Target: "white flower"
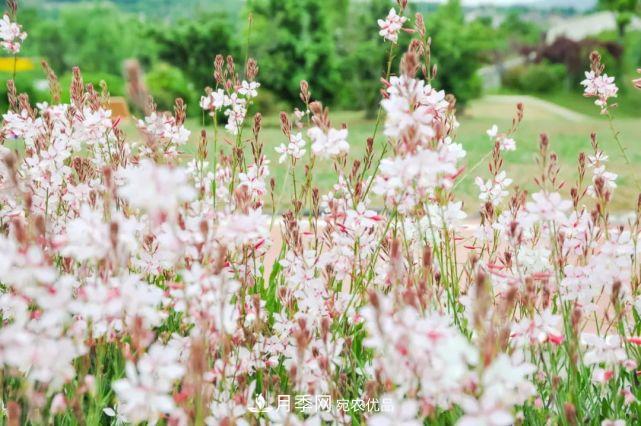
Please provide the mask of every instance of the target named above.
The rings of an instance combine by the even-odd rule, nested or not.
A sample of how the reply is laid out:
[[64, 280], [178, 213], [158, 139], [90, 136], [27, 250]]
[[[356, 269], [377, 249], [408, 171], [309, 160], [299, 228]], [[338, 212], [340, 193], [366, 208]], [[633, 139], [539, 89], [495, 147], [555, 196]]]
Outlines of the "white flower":
[[213, 91], [206, 96], [202, 96], [200, 102], [201, 108], [207, 111], [211, 111], [218, 110], [222, 108], [226, 105], [225, 101], [226, 95], [223, 89], [218, 89], [217, 91]]
[[274, 149], [280, 155], [279, 159], [279, 163], [283, 163], [289, 157], [296, 160], [302, 158], [306, 152], [305, 148], [306, 142], [303, 138], [302, 133], [298, 133], [290, 135], [290, 142], [286, 145], [284, 143]]
[[406, 22], [407, 18], [397, 14], [396, 10], [392, 8], [389, 12], [385, 20], [381, 19], [378, 20], [378, 24], [381, 29], [378, 34], [385, 38], [393, 43], [397, 43], [398, 39], [398, 33], [402, 28], [403, 24]]
[[226, 244], [237, 246], [242, 246], [249, 243], [255, 247], [263, 245], [269, 237], [267, 223], [268, 225], [267, 216], [263, 215], [258, 211], [252, 211], [247, 214], [239, 215], [229, 215], [222, 219], [219, 228], [219, 234], [222, 241]]
[[480, 401], [475, 399], [466, 398], [462, 404], [465, 414], [456, 422], [457, 426], [508, 426], [513, 424], [514, 419], [510, 411], [503, 407], [495, 404], [488, 398], [482, 397]]
[[138, 165], [121, 170], [120, 176], [124, 182], [118, 190], [118, 195], [128, 202], [132, 207], [141, 209], [154, 215], [167, 214], [172, 217], [176, 214], [179, 206], [183, 203], [192, 200], [196, 194], [193, 186], [189, 184], [187, 172], [183, 169], [156, 165], [151, 161], [145, 159]]
[[105, 221], [102, 212], [91, 209], [87, 204], [83, 204], [80, 210], [79, 217], [69, 222], [67, 229], [66, 242], [61, 251], [61, 255], [72, 257], [80, 262], [94, 260], [92, 259], [100, 260], [107, 254], [111, 246], [109, 231], [109, 226]]
[[499, 149], [502, 151], [512, 151], [516, 150], [516, 143], [514, 139], [509, 137], [504, 134], [499, 134], [497, 125], [493, 125], [490, 129], [486, 131], [487, 135], [489, 136], [491, 140], [499, 143]]
[[119, 409], [124, 417], [130, 422], [135, 423], [147, 421], [151, 423], [157, 422], [163, 414], [167, 414], [175, 410], [175, 404], [171, 394], [173, 383], [182, 377], [186, 371], [180, 360], [181, 353], [177, 344], [172, 340], [168, 345], [154, 344], [141, 358], [136, 365], [128, 361], [126, 367], [126, 377], [113, 383], [113, 387], [119, 401]]
[[236, 94], [233, 94], [230, 101], [231, 108], [225, 110], [224, 114], [228, 117], [228, 121], [225, 127], [232, 135], [237, 135], [246, 117], [247, 109], [243, 99], [239, 98], [236, 98]]
[[390, 86], [387, 90], [388, 97], [380, 102], [386, 113], [385, 135], [394, 138], [400, 138], [405, 135], [409, 136], [423, 146], [435, 135], [435, 120], [442, 119], [448, 107], [444, 91], [436, 91], [430, 85], [426, 85], [424, 81], [404, 76], [390, 78]]
[[336, 130], [338, 129], [331, 128], [326, 132], [318, 127], [313, 127], [308, 130], [308, 135], [312, 141], [311, 147], [314, 154], [322, 158], [336, 157], [345, 154], [349, 153], [349, 143], [347, 142], [348, 130], [344, 129]]
[[611, 77], [606, 74], [598, 75], [593, 71], [585, 72], [586, 79], [581, 82], [584, 87], [584, 95], [587, 97], [597, 97], [595, 104], [601, 107], [603, 113], [608, 107], [608, 101], [610, 98], [617, 97], [618, 89], [615, 83], [615, 77]]
[[588, 166], [592, 168], [596, 168], [602, 166], [603, 164], [604, 163], [608, 161], [609, 157], [604, 152], [599, 150], [592, 155], [588, 155], [587, 160], [588, 158]]
[[625, 420], [621, 419], [606, 419], [601, 422], [601, 426], [626, 426], [626, 424]]
[[563, 341], [563, 335], [559, 330], [559, 326], [561, 322], [561, 316], [552, 314], [549, 308], [541, 313], [535, 313], [533, 318], [525, 318], [512, 326], [511, 335], [511, 339], [517, 347], [521, 347], [548, 342], [559, 344]]
[[616, 180], [619, 176], [616, 174], [605, 170], [605, 164], [598, 167], [594, 167], [593, 174], [594, 172], [593, 180], [593, 184], [587, 187], [587, 194], [594, 198], [598, 197], [597, 191], [595, 186], [598, 179], [602, 181], [603, 187], [606, 190], [611, 192], [617, 188]]
[[512, 138], [506, 137], [508, 136], [504, 136], [500, 138], [499, 139], [499, 148], [503, 151], [515, 151], [516, 149], [516, 141]]
[[121, 426], [126, 424], [129, 423], [129, 422], [125, 416], [119, 411], [119, 406], [117, 405], [112, 408], [111, 407], [107, 407], [103, 409], [103, 413], [109, 417], [110, 417], [114, 418], [115, 424], [117, 426]]
[[564, 222], [566, 220], [566, 216], [565, 212], [572, 207], [572, 202], [568, 200], [564, 200], [558, 192], [550, 193], [540, 191], [532, 195], [532, 201], [526, 204], [526, 210], [530, 216], [531, 220], [535, 221], [554, 221], [560, 223]]
[[5, 13], [3, 17], [0, 21], [0, 45], [9, 52], [14, 54], [19, 53], [21, 47], [21, 43], [26, 39], [27, 35], [26, 33], [22, 31], [22, 27], [18, 24], [10, 21], [10, 17]]
[[505, 171], [500, 171], [493, 179], [485, 181], [480, 177], [476, 177], [475, 183], [479, 188], [480, 192], [479, 195], [479, 199], [485, 203], [488, 202], [495, 206], [500, 204], [501, 200], [510, 193], [505, 189], [512, 183], [512, 179], [508, 178]]
[[253, 82], [242, 81], [241, 86], [238, 90], [238, 93], [245, 96], [250, 99], [255, 98], [258, 94], [257, 90], [260, 86], [260, 83], [251, 81]]
[[484, 370], [482, 381], [484, 385], [484, 392], [486, 396], [496, 401], [500, 401], [506, 404], [515, 405], [522, 404], [529, 397], [536, 394], [536, 390], [533, 384], [529, 381], [528, 376], [532, 375], [536, 370], [535, 366], [525, 361], [523, 354], [517, 351], [510, 356], [506, 354], [501, 354], [495, 358], [490, 366]]
[[183, 145], [188, 142], [191, 132], [182, 125], [177, 125], [174, 117], [168, 114], [153, 112], [143, 120], [138, 120], [138, 128], [150, 136], [163, 141], [163, 142], [178, 146]]
[[583, 358], [583, 362], [588, 365], [598, 364], [603, 363], [608, 366], [613, 366], [618, 364], [626, 359], [626, 353], [619, 335], [608, 335], [603, 337], [590, 333], [583, 333], [581, 336], [581, 343], [587, 347], [588, 349]]

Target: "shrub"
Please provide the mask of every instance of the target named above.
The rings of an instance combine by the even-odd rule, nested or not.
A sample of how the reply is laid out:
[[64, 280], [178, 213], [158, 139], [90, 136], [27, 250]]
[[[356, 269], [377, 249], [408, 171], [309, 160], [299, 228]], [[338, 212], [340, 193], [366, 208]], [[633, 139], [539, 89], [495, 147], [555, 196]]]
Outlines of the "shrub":
[[[82, 72], [83, 81], [85, 85], [92, 84], [97, 92], [101, 92], [101, 81], [105, 82], [111, 96], [126, 96], [126, 85], [123, 77], [109, 73], [93, 72]], [[61, 94], [63, 100], [69, 100], [69, 91], [72, 78], [72, 73], [66, 73], [60, 78]]]
[[535, 52], [538, 61], [545, 61], [551, 63], [565, 65], [572, 84], [575, 85], [584, 79], [584, 72], [589, 66], [589, 56], [590, 52], [597, 50], [601, 53], [604, 63], [608, 69], [610, 75], [618, 76], [621, 70], [621, 62], [623, 54], [623, 48], [617, 41], [602, 41], [595, 39], [586, 39], [578, 42], [564, 37], [560, 37], [551, 44], [539, 47]]
[[226, 16], [219, 14], [201, 14], [189, 20], [182, 19], [177, 22], [170, 22], [157, 26], [152, 27], [148, 29], [148, 37], [152, 39], [158, 50], [158, 57], [161, 61], [178, 68], [199, 88], [212, 84], [212, 79], [213, 58], [215, 54], [234, 55], [238, 53], [238, 39], [234, 37], [234, 27]]
[[565, 66], [560, 64], [537, 63], [539, 64], [531, 64], [515, 67], [505, 72], [502, 78], [502, 82], [504, 87], [522, 91], [541, 93], [549, 93], [560, 89], [565, 83], [567, 79], [567, 71]]
[[341, 86], [339, 63], [336, 53], [329, 12], [325, 0], [256, 0], [251, 3], [254, 19], [251, 43], [253, 50], [258, 58], [265, 58], [261, 63], [261, 80], [265, 87], [281, 95], [286, 101], [298, 101], [298, 88], [301, 80], [308, 80], [315, 99], [321, 99], [327, 102], [332, 102]]
[[482, 84], [477, 72], [482, 64], [481, 52], [492, 47], [494, 42], [488, 35], [493, 31], [482, 21], [466, 22], [463, 10], [459, 1], [449, 1], [432, 14], [427, 17], [427, 28], [432, 41], [432, 60], [439, 70], [448, 70], [448, 72], [438, 72], [434, 83], [436, 87], [454, 95], [457, 100], [457, 105], [464, 107], [466, 103], [480, 95], [482, 90]]
[[155, 101], [159, 110], [165, 110], [169, 111], [173, 109], [176, 98], [182, 98], [188, 106], [190, 111], [197, 111], [198, 106], [197, 97], [193, 84], [187, 79], [185, 75], [180, 69], [165, 63], [159, 63], [154, 65], [150, 71], [145, 75], [145, 81], [148, 89]]
[[258, 91], [258, 96], [253, 100], [253, 104], [251, 110], [253, 112], [259, 112], [264, 115], [272, 115], [280, 112], [281, 111], [285, 111], [290, 107], [287, 103], [281, 100], [274, 92], [267, 89], [262, 89]]

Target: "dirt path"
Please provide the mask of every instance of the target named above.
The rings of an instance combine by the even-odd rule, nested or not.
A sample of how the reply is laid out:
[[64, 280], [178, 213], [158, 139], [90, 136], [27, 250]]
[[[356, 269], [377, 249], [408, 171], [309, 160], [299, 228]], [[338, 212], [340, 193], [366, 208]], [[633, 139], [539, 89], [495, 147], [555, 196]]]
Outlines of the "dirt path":
[[485, 103], [494, 104], [504, 104], [515, 105], [519, 102], [523, 103], [527, 110], [535, 108], [550, 114], [555, 115], [572, 122], [580, 122], [587, 121], [589, 118], [585, 115], [545, 100], [529, 95], [489, 95], [480, 99]]

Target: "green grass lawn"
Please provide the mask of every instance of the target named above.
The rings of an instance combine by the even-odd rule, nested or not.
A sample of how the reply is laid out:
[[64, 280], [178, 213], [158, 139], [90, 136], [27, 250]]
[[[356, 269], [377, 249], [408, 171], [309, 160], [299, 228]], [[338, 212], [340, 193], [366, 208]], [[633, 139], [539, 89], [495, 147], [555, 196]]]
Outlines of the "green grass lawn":
[[[531, 105], [525, 100], [525, 117], [516, 136], [518, 151], [505, 153], [505, 167], [510, 177], [514, 179], [514, 183], [529, 190], [536, 190], [531, 179], [538, 171], [535, 159], [538, 149], [539, 135], [544, 132], [548, 134], [552, 148], [559, 156], [562, 166], [561, 175], [568, 183], [565, 192], [576, 178], [577, 158], [580, 151], [591, 152], [590, 133], [596, 131], [602, 148], [610, 157], [610, 170], [619, 174], [618, 187], [613, 201], [615, 209], [622, 211], [633, 209], [636, 204], [637, 191], [633, 179], [635, 172], [641, 179], [641, 119], [626, 117], [617, 118], [614, 124], [619, 131], [621, 140], [627, 148], [632, 165], [626, 164], [615, 142], [607, 120], [597, 114], [578, 121], [570, 121], [540, 105]], [[464, 147], [468, 154], [465, 163], [469, 169], [463, 173], [464, 178], [457, 188], [458, 195], [465, 203], [468, 213], [478, 210], [477, 189], [473, 178], [478, 175], [488, 177], [487, 165], [483, 164], [473, 171], [468, 170], [492, 149], [486, 130], [496, 123], [502, 132], [510, 126], [516, 102], [490, 102], [484, 98], [473, 102], [459, 117], [460, 125], [456, 138]], [[286, 178], [287, 166], [278, 164], [278, 156], [273, 149], [285, 140], [281, 132], [278, 117], [274, 115], [264, 118], [262, 134], [266, 155], [271, 159], [271, 172], [277, 183], [277, 193], [285, 191], [281, 208], [286, 208], [288, 197], [286, 193], [291, 189], [291, 178]], [[334, 127], [346, 122], [349, 129], [349, 139], [351, 146], [350, 158], [361, 158], [367, 138], [372, 134], [375, 122], [360, 112], [337, 111], [330, 114]], [[318, 163], [314, 174], [315, 184], [323, 191], [329, 190], [335, 182], [336, 175], [329, 160]], [[187, 125], [193, 132], [194, 144], [187, 150], [193, 152], [201, 126], [201, 121], [190, 120]], [[378, 150], [385, 141], [380, 131], [376, 145]], [[591, 100], [580, 98], [589, 107], [593, 107]], [[207, 129], [211, 136], [212, 126], [208, 124]], [[302, 163], [299, 172], [302, 177]]]
[[[587, 99], [580, 94], [568, 91], [559, 91], [546, 94], [539, 94], [538, 97], [589, 116], [597, 117], [600, 113], [599, 108], [594, 105], [594, 102]], [[637, 118], [641, 117], [641, 93], [630, 84], [627, 84], [625, 91], [621, 92], [617, 98], [612, 101], [618, 105], [614, 111], [615, 115], [622, 118]]]
[[[618, 210], [628, 210], [635, 207], [637, 192], [633, 177], [635, 173], [640, 176], [641, 160], [641, 118], [616, 118], [614, 126], [618, 129], [623, 146], [627, 147], [627, 152], [632, 164], [628, 166], [620, 152], [606, 118], [601, 116], [592, 116], [580, 121], [570, 121], [542, 107], [530, 106], [525, 100], [525, 117], [516, 136], [517, 144], [517, 151], [505, 154], [506, 170], [515, 183], [529, 190], [536, 190], [531, 178], [539, 171], [535, 160], [538, 149], [539, 137], [542, 132], [549, 136], [552, 150], [558, 154], [562, 166], [561, 175], [568, 183], [567, 191], [577, 177], [577, 159], [580, 152], [591, 152], [590, 136], [591, 132], [596, 132], [601, 147], [610, 157], [609, 170], [619, 174], [618, 187], [614, 197], [614, 207]], [[458, 139], [468, 153], [468, 164], [473, 164], [487, 152], [489, 144], [485, 131], [492, 123], [496, 123], [500, 129], [505, 129], [511, 124], [510, 115], [511, 108], [507, 105], [490, 105], [482, 100], [473, 103], [466, 114], [460, 118], [461, 124]], [[476, 195], [476, 188], [473, 184], [473, 177], [478, 173], [487, 173], [485, 166], [465, 180], [460, 186], [464, 199]], [[589, 99], [578, 100], [591, 104]]]

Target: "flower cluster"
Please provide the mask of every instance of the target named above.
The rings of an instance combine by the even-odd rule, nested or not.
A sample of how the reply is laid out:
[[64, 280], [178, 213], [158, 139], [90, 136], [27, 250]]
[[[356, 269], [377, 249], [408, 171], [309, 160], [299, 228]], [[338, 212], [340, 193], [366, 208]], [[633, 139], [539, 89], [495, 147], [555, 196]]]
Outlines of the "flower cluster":
[[616, 98], [619, 90], [615, 83], [615, 77], [603, 73], [603, 67], [600, 56], [596, 53], [593, 53], [591, 57], [592, 65], [592, 70], [585, 72], [585, 78], [581, 83], [584, 87], [584, 96], [596, 98], [595, 104], [601, 108], [602, 113], [607, 113], [608, 109], [610, 106], [608, 102], [610, 98]]
[[205, 95], [201, 97], [200, 105], [203, 110], [208, 111], [212, 117], [216, 117], [217, 112], [221, 111], [227, 120], [226, 128], [232, 135], [237, 135], [245, 120], [247, 114], [247, 110], [253, 99], [258, 96], [257, 90], [261, 84], [253, 80], [258, 72], [257, 65], [253, 61], [248, 63], [247, 80], [239, 80], [236, 74], [232, 59], [228, 56], [225, 68], [225, 61], [221, 55], [217, 55], [215, 62], [215, 76], [218, 86], [216, 90], [207, 87]]
[[379, 35], [385, 39], [395, 44], [398, 42], [398, 34], [407, 20], [407, 18], [401, 15], [397, 14], [396, 10], [392, 8], [385, 19], [378, 19], [378, 25], [380, 28]]
[[[213, 116], [213, 135], [204, 128], [196, 141], [186, 126], [186, 105], [178, 99], [173, 114], [150, 108], [127, 135], [92, 85], [83, 85], [80, 70], [74, 68], [70, 102], [30, 105], [27, 98], [10, 92], [10, 108], [3, 116], [0, 151], [0, 360], [8, 424], [69, 422], [189, 425], [320, 424], [420, 425], [425, 423], [466, 425], [563, 424], [638, 422], [641, 294], [639, 273], [641, 207], [626, 224], [614, 223], [609, 211], [618, 176], [605, 169], [608, 158], [593, 134], [591, 152], [579, 157], [577, 182], [564, 183], [550, 139], [540, 136], [534, 191], [515, 189], [503, 166], [504, 151], [516, 150], [515, 137], [525, 109], [518, 104], [512, 127], [503, 133], [491, 128], [487, 172], [476, 177], [465, 163], [466, 152], [456, 138], [455, 100], [432, 87], [426, 30], [420, 17], [411, 32], [418, 35], [402, 58], [399, 74], [383, 78], [381, 113], [384, 138], [374, 128], [359, 158], [350, 158], [347, 125], [332, 126], [328, 109], [312, 97], [307, 82], [301, 82], [301, 106], [280, 115], [283, 143], [275, 149], [290, 173], [282, 183], [271, 178], [262, 135], [262, 115], [246, 118], [257, 89], [258, 64], [250, 59], [239, 72], [232, 58], [217, 57], [214, 66], [215, 89], [208, 89], [200, 105]], [[478, 216], [457, 200], [457, 185], [473, 177], [479, 189]], [[318, 163], [329, 163], [335, 172], [333, 186], [325, 192], [318, 187]], [[383, 24], [394, 42], [405, 19], [392, 12]]]
[[27, 33], [23, 31], [21, 26], [15, 22], [11, 22], [9, 15], [5, 13], [0, 21], [0, 46], [8, 52], [14, 54], [20, 53], [21, 43], [27, 38]]

